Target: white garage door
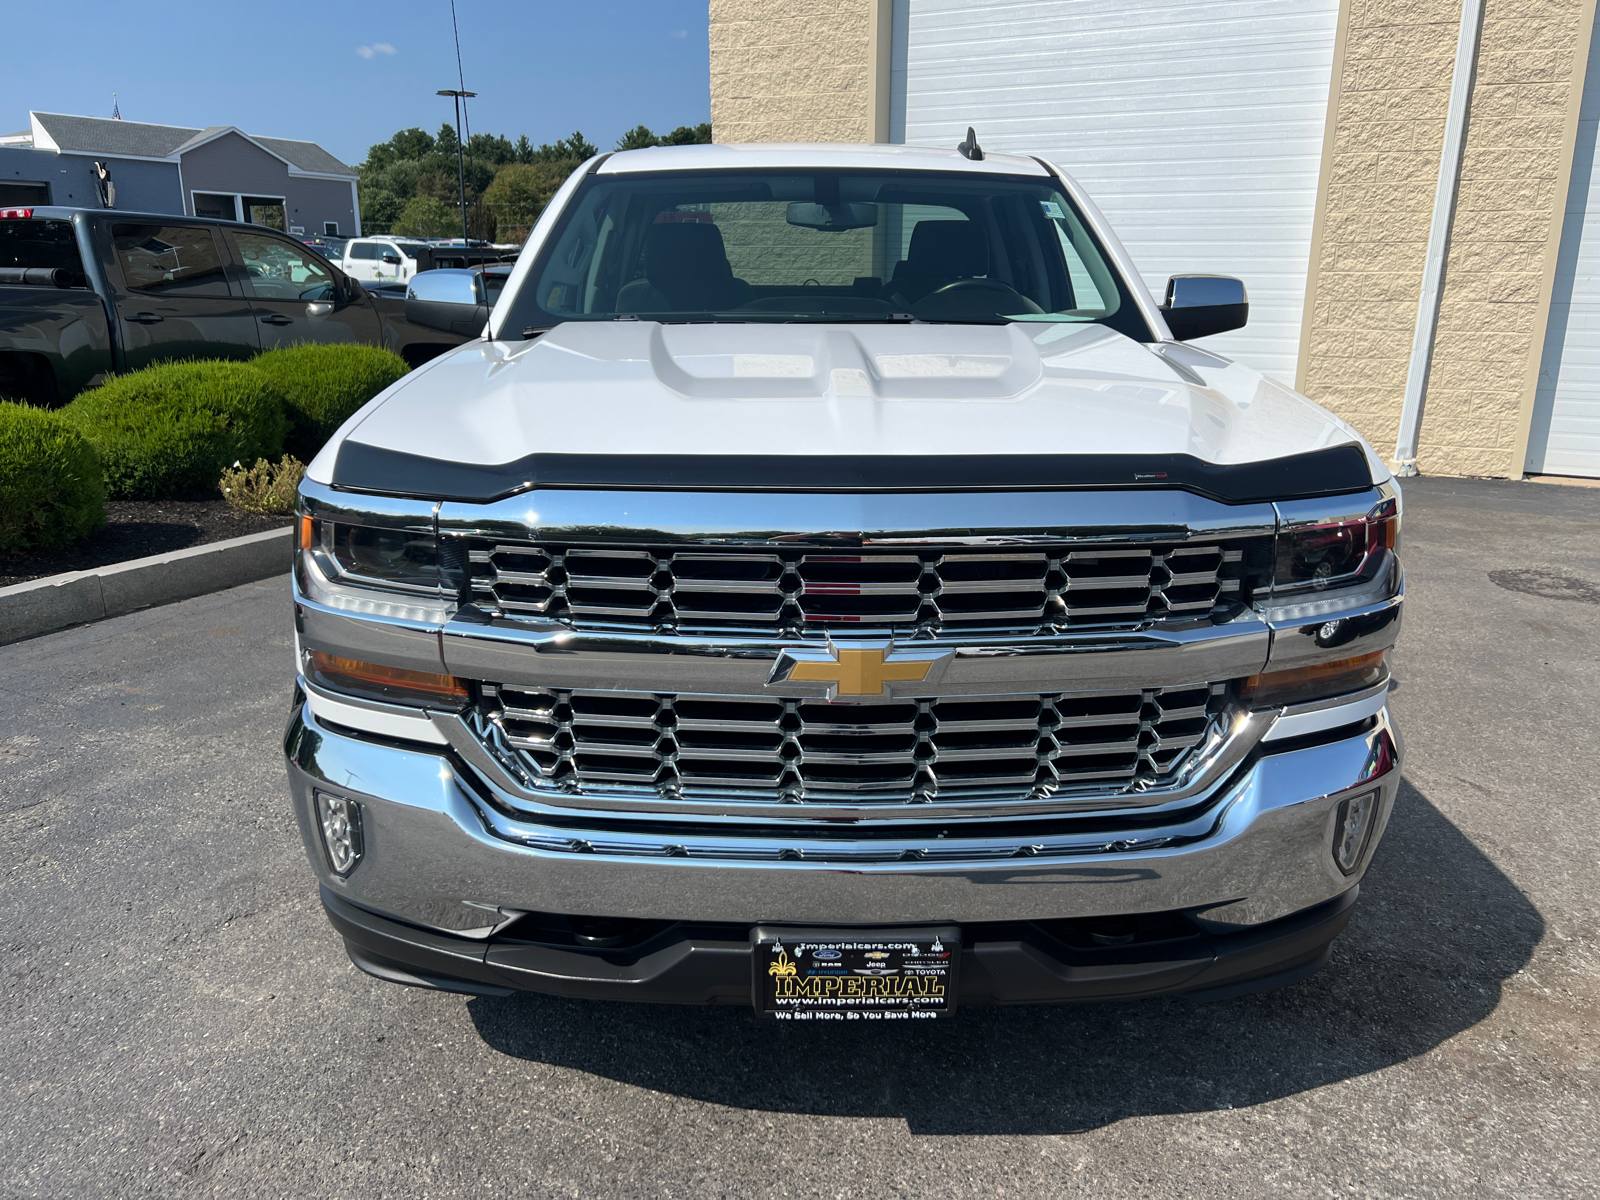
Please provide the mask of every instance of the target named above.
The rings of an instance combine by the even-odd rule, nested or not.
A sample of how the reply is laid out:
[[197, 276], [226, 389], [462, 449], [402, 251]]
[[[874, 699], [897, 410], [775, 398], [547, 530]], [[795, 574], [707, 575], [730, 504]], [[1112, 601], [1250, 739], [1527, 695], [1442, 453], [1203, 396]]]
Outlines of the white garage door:
[[1204, 343], [1292, 384], [1294, 379], [1339, 0], [899, 0], [895, 8], [891, 138], [915, 145], [955, 146], [971, 124], [986, 148], [1040, 154], [1077, 178], [1106, 213], [1159, 301], [1168, 275], [1186, 272], [1232, 274], [1245, 279], [1252, 304], [1249, 326]]
[[1600, 477], [1600, 180], [1596, 142], [1600, 121], [1600, 39], [1591, 45], [1568, 199], [1537, 394], [1526, 470], [1535, 473]]

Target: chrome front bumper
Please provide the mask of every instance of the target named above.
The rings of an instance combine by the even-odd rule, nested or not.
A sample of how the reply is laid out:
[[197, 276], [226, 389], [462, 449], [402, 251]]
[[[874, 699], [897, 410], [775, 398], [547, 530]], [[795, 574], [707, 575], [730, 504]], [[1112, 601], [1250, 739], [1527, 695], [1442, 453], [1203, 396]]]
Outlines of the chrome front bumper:
[[[292, 793], [305, 844], [320, 881], [331, 893], [363, 909], [463, 937], [484, 937], [526, 912], [755, 925], [760, 922], [855, 925], [1045, 920], [1181, 910], [1215, 933], [1257, 925], [1327, 902], [1358, 884], [1387, 822], [1399, 783], [1401, 746], [1385, 706], [1356, 724], [1262, 742], [1240, 767], [1185, 811], [1182, 837], [1165, 842], [1161, 824], [1129, 817], [1126, 829], [1092, 813], [1066, 816], [1081, 832], [1047, 856], [864, 862], [643, 855], [590, 840], [569, 825], [535, 825], [496, 796], [495, 787], [447, 747], [353, 735], [318, 719], [303, 703], [292, 716], [285, 743]], [[360, 801], [366, 852], [345, 879], [330, 871], [315, 814], [313, 791], [319, 787]], [[1355, 872], [1344, 874], [1331, 857], [1336, 813], [1342, 799], [1376, 789], [1381, 795], [1374, 828]]]

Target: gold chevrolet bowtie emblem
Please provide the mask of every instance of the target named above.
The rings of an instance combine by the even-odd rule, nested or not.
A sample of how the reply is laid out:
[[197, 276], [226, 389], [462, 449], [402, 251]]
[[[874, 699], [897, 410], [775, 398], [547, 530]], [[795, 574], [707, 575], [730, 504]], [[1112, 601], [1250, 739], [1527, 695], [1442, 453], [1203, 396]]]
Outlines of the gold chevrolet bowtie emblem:
[[882, 696], [887, 682], [895, 681], [920, 682], [926, 680], [934, 662], [932, 657], [889, 662], [890, 645], [862, 648], [834, 647], [832, 659], [795, 661], [787, 674], [787, 681], [835, 684], [839, 696]]

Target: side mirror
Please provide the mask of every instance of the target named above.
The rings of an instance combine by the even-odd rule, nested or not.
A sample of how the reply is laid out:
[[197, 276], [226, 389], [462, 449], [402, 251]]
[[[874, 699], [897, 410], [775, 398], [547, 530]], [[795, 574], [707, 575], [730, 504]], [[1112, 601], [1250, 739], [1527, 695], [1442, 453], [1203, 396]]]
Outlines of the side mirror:
[[392, 252], [386, 252], [381, 257], [381, 261], [390, 265], [399, 265], [402, 259], [396, 254]]
[[420, 272], [411, 279], [406, 291], [405, 316], [412, 324], [453, 334], [463, 338], [471, 338], [480, 334], [488, 318], [488, 306], [483, 297], [477, 271], [462, 269], [438, 269]]
[[1245, 286], [1241, 280], [1232, 277], [1209, 275], [1177, 275], [1169, 279], [1161, 311], [1174, 338], [1180, 342], [1245, 327], [1249, 309]]

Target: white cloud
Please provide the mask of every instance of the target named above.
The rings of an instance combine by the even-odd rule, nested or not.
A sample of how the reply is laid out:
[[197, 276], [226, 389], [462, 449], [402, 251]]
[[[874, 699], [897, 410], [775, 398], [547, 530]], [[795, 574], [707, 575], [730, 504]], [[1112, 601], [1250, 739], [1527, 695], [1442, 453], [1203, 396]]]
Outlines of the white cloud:
[[675, 30], [670, 33], [671, 38], [680, 39], [687, 37], [687, 30]]
[[393, 45], [386, 43], [374, 43], [370, 45], [357, 46], [356, 53], [361, 57], [369, 60], [378, 55], [394, 55], [396, 51]]

